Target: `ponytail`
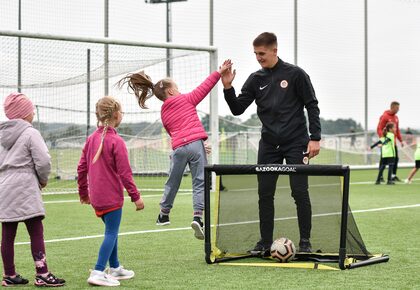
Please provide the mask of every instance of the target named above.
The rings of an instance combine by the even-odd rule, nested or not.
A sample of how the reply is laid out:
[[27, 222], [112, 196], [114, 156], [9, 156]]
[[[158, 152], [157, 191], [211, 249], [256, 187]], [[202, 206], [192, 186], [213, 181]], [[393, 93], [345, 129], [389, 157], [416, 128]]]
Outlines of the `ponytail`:
[[166, 89], [172, 87], [173, 82], [170, 78], [166, 78], [161, 80], [154, 84], [149, 76], [142, 71], [141, 72], [129, 74], [121, 80], [117, 82], [117, 87], [121, 88], [126, 84], [128, 85], [127, 90], [135, 95], [140, 108], [147, 109], [145, 102], [154, 95], [160, 100], [163, 101], [167, 99], [166, 93]]
[[389, 121], [383, 129], [383, 137], [386, 137], [387, 133], [393, 129], [394, 127], [394, 123], [390, 122]]
[[109, 120], [113, 119], [114, 112], [120, 111], [121, 107], [119, 102], [114, 98], [109, 96], [107, 96], [100, 99], [96, 104], [96, 110], [97, 124], [98, 128], [100, 123], [104, 124], [104, 128], [101, 137], [101, 141], [97, 151], [91, 163], [95, 163], [99, 158], [103, 149], [104, 144], [104, 140], [109, 127]]
[[147, 109], [147, 106], [145, 105], [145, 101], [153, 96], [153, 90], [154, 86], [152, 81], [150, 77], [143, 72], [145, 71], [141, 71], [141, 72], [129, 74], [118, 82], [117, 84], [120, 88], [127, 83], [128, 87], [128, 91], [132, 91], [136, 97], [139, 105], [142, 109]]
[[387, 127], [384, 127], [382, 131], [382, 136], [385, 137], [386, 137], [387, 133], [388, 132]]
[[105, 124], [103, 131], [101, 135], [101, 141], [97, 151], [93, 159], [92, 164], [94, 164], [99, 158], [101, 154], [103, 147], [104, 140], [106, 133], [108, 129], [108, 121], [106, 121]]

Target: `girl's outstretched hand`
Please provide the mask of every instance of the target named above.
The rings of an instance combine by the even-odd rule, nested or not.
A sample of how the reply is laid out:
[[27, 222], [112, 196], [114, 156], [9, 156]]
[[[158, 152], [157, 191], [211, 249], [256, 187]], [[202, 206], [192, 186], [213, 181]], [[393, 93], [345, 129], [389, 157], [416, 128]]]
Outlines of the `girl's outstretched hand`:
[[219, 69], [218, 72], [223, 76], [226, 71], [230, 68], [231, 68], [233, 64], [232, 63], [230, 59], [228, 59], [224, 61], [220, 67], [219, 65]]
[[221, 74], [221, 80], [224, 87], [224, 89], [229, 89], [232, 87], [232, 83], [236, 75], [236, 70], [232, 68], [233, 63], [230, 63], [229, 67], [222, 73]]
[[134, 202], [136, 206], [136, 211], [143, 210], [144, 208], [144, 203], [142, 198], [140, 195], [140, 198], [138, 200]]

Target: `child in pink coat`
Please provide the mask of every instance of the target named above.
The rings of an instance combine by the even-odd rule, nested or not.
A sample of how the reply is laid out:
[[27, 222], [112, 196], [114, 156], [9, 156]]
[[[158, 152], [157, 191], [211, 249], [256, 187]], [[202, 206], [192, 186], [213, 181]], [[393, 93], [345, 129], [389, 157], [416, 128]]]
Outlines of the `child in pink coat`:
[[32, 125], [34, 114], [34, 106], [31, 100], [24, 94], [16, 92], [7, 96], [4, 102], [5, 115], [10, 120], [0, 123], [0, 138], [1, 142], [0, 151], [0, 219], [2, 227], [1, 252], [4, 272], [1, 286], [14, 286], [28, 283], [29, 281], [16, 273], [14, 261], [14, 243], [19, 222], [25, 223], [31, 242], [31, 250], [36, 270], [35, 285], [51, 287], [63, 286], [66, 281], [53, 275], [48, 269], [46, 258], [43, 223], [45, 213], [40, 190], [46, 186], [51, 168], [51, 159], [46, 145], [40, 133]]

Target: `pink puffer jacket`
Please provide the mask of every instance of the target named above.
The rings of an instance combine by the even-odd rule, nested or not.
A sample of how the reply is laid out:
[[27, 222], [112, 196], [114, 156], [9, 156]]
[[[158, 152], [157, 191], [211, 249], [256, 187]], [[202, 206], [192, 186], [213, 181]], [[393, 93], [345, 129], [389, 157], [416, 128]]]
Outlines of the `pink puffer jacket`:
[[161, 116], [162, 122], [172, 141], [172, 149], [175, 149], [179, 147], [201, 139], [206, 140], [208, 136], [197, 114], [196, 106], [200, 103], [216, 84], [220, 78], [220, 75], [216, 70], [202, 83], [195, 89], [191, 93], [183, 94], [166, 99], [163, 104], [161, 110]]

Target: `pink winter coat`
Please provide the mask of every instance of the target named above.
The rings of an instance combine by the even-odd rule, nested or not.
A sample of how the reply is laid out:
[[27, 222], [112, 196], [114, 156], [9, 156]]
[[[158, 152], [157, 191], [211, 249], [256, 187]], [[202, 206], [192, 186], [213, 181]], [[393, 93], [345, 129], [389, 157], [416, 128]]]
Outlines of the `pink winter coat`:
[[216, 70], [202, 83], [195, 89], [192, 92], [168, 98], [164, 102], [161, 109], [161, 117], [163, 125], [171, 138], [172, 144], [172, 149], [174, 149], [201, 139], [206, 140], [208, 136], [197, 114], [196, 106], [200, 103], [216, 84], [220, 78], [220, 75]]
[[45, 211], [41, 195], [40, 183], [46, 184], [51, 168], [51, 159], [46, 145], [39, 131], [32, 127], [30, 123], [21, 119], [14, 119], [0, 123], [0, 138], [1, 142], [0, 151], [0, 222], [17, 222], [22, 221], [39, 216], [45, 216]]

